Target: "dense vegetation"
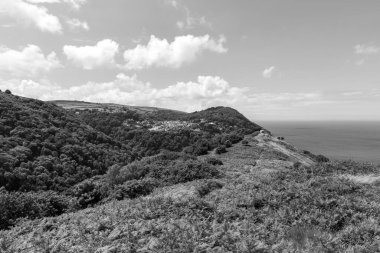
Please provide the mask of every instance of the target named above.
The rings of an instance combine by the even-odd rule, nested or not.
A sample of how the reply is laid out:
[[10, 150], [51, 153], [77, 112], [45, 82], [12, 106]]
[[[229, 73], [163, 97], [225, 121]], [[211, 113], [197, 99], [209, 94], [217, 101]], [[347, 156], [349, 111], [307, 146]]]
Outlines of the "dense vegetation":
[[0, 186], [11, 191], [49, 190], [62, 191], [77, 183], [95, 175], [104, 174], [110, 166], [116, 163], [126, 163], [131, 161], [131, 154], [122, 144], [102, 133], [93, 129], [62, 109], [54, 105], [31, 99], [23, 98], [0, 92]]
[[[115, 113], [86, 110], [78, 114], [71, 110], [65, 110], [51, 103], [15, 96], [10, 92], [0, 93], [0, 198], [4, 204], [0, 209], [2, 216], [1, 228], [5, 228], [15, 223], [19, 217], [35, 218], [60, 214], [69, 210], [73, 210], [113, 199], [132, 198], [149, 194], [155, 187], [217, 176], [217, 172], [211, 164], [201, 162], [190, 155], [204, 155], [209, 151], [225, 143], [235, 143], [240, 140], [247, 129], [234, 128], [223, 133], [215, 127], [208, 126], [198, 132], [187, 129], [178, 132], [170, 131], [157, 132], [125, 126], [124, 121], [135, 122], [162, 119], [185, 120], [188, 114], [167, 110], [157, 111], [144, 115], [132, 110], [125, 110]], [[117, 168], [122, 171], [134, 167], [138, 173], [147, 173], [139, 177], [124, 180], [123, 184], [114, 185], [105, 179], [105, 174]], [[145, 157], [158, 154], [165, 150], [187, 153], [191, 156], [181, 154], [172, 159], [150, 162], [146, 160], [129, 164]], [[60, 208], [51, 208], [51, 198], [46, 196], [53, 196], [55, 202], [60, 203]], [[33, 202], [33, 198], [41, 200], [46, 197], [46, 201]], [[251, 123], [252, 131], [260, 128]]]
[[[167, 150], [179, 152], [183, 151], [195, 155], [204, 155], [211, 150], [227, 143], [236, 143], [244, 138], [244, 134], [252, 133], [261, 129], [261, 127], [251, 122], [235, 110], [230, 108], [220, 107], [216, 107], [199, 112], [188, 114], [164, 111], [157, 111], [143, 115], [133, 111], [120, 113], [101, 112], [96, 110], [87, 110], [79, 112], [79, 117], [85, 122], [94, 128], [126, 144], [135, 156], [139, 158], [156, 154], [163, 150]], [[200, 131], [194, 131], [190, 129], [183, 129], [179, 131], [150, 131], [146, 128], [139, 128], [124, 125], [124, 121], [152, 121], [157, 120], [180, 120], [184, 121], [195, 122], [199, 125]], [[200, 122], [205, 119], [214, 123], [211, 124]]]
[[[197, 187], [198, 197], [184, 197], [177, 199], [161, 197], [131, 200], [104, 205], [97, 208], [54, 219], [23, 223], [8, 233], [4, 231], [2, 242], [3, 250], [10, 250], [24, 240], [29, 241], [31, 249], [52, 252], [75, 252], [74, 249], [90, 252], [140, 252], [310, 252], [378, 252], [380, 245], [380, 227], [377, 221], [380, 219], [379, 186], [375, 184], [361, 184], [343, 177], [348, 174], [379, 173], [380, 168], [372, 165], [349, 162], [320, 163], [311, 167], [297, 166], [291, 169], [267, 173], [258, 171], [236, 173], [226, 177], [225, 184], [217, 181], [205, 181]], [[69, 232], [78, 236], [64, 236]]]

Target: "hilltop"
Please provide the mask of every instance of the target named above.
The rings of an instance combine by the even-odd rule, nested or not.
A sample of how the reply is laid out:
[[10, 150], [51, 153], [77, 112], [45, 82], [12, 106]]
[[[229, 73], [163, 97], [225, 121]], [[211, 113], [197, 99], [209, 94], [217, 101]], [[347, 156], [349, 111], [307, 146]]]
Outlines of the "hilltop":
[[[143, 113], [126, 107], [122, 110], [103, 110], [105, 104], [97, 104], [96, 108], [62, 108], [51, 103], [0, 93], [1, 147], [1, 162], [0, 181], [0, 219], [0, 252], [237, 252], [377, 252], [380, 246], [380, 209], [379, 166], [348, 161], [330, 161], [325, 157], [300, 150], [249, 120], [232, 108], [216, 107], [193, 113], [186, 113], [160, 109]], [[61, 172], [70, 165], [75, 175], [86, 175], [76, 181], [71, 179], [69, 172], [65, 174], [67, 184], [59, 187], [51, 187], [60, 182]], [[104, 169], [93, 172], [95, 165], [92, 161], [105, 165]], [[75, 144], [77, 149], [70, 153], [63, 147]], [[10, 182], [26, 181], [10, 188]], [[40, 148], [34, 153], [32, 141]], [[112, 160], [107, 160], [103, 154], [109, 154]], [[89, 157], [93, 149], [98, 153]], [[41, 151], [48, 148], [50, 152]]]

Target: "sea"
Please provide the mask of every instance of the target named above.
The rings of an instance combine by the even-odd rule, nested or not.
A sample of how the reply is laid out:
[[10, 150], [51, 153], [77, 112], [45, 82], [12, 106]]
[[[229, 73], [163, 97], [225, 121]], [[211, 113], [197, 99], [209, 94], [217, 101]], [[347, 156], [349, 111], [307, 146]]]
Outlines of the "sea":
[[297, 121], [285, 122], [266, 121], [264, 122], [256, 122], [260, 125], [271, 132], [275, 136], [283, 136], [287, 142], [302, 150], [307, 150], [315, 154], [321, 154], [335, 160], [346, 160], [348, 159], [361, 162], [367, 162], [380, 164], [380, 121], [376, 122], [342, 121], [332, 121], [305, 122]]

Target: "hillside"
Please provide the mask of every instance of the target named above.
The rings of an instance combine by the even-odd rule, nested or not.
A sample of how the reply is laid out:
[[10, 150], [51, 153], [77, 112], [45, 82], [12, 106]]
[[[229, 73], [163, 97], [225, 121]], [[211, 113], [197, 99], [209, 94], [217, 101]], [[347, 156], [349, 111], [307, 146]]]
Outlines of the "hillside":
[[61, 191], [83, 180], [92, 176], [105, 173], [108, 167], [116, 163], [126, 163], [132, 160], [130, 152], [119, 142], [100, 132], [95, 130], [84, 123], [71, 114], [57, 106], [37, 100], [10, 95], [0, 92], [0, 159], [1, 163], [0, 186], [8, 190], [19, 190], [23, 191], [36, 190], [50, 190]]
[[69, 213], [58, 217], [23, 222], [10, 230], [1, 232], [3, 249], [10, 252], [18, 250], [30, 252], [209, 252], [378, 252], [380, 229], [377, 221], [380, 217], [379, 192], [378, 183], [363, 183], [360, 179], [380, 172], [380, 168], [372, 165], [347, 162], [316, 163], [301, 151], [265, 133], [246, 135], [245, 141], [228, 148], [228, 153], [203, 156], [201, 160], [216, 163], [222, 175], [157, 188], [147, 196], [108, 203], [73, 213]]
[[[227, 131], [228, 125], [203, 119], [196, 122], [188, 120], [186, 113], [162, 109], [131, 108], [110, 104], [95, 104], [69, 101], [59, 102], [70, 106], [65, 109], [52, 103], [17, 96], [0, 91], [0, 201], [5, 204], [0, 207], [0, 229], [12, 226], [20, 217], [37, 218], [56, 215], [113, 200], [148, 194], [156, 187], [190, 181], [195, 178], [209, 178], [209, 172], [215, 169], [208, 164], [198, 161], [196, 156], [206, 154], [218, 146], [223, 150], [226, 144], [230, 146], [243, 138], [244, 128], [233, 127], [233, 131]], [[134, 177], [128, 176], [126, 180], [137, 180], [131, 189], [120, 189], [110, 182], [107, 176], [130, 165], [134, 160], [139, 167], [150, 165], [151, 169], [141, 168]], [[159, 154], [166, 150], [178, 152], [181, 154], [163, 158], [158, 165], [154, 162], [137, 162], [145, 157]], [[197, 168], [197, 172], [188, 179], [178, 178], [181, 173], [187, 173], [193, 168]], [[158, 168], [166, 163], [168, 176], [161, 177]], [[171, 179], [167, 178], [171, 173], [178, 173]], [[186, 162], [183, 168], [182, 160]]]
[[297, 149], [249, 120], [232, 108], [216, 107], [193, 113], [185, 113], [161, 109], [145, 112], [127, 109], [119, 110], [103, 110], [104, 103], [93, 109], [63, 108], [56, 105], [0, 92], [0, 252], [240, 252], [377, 252], [380, 247], [380, 209], [379, 166], [355, 163], [350, 161], [331, 162], [326, 157]]
[[[92, 127], [126, 144], [136, 157], [141, 158], [146, 156], [158, 154], [163, 149], [177, 152], [184, 151], [190, 154], [197, 155], [203, 155], [221, 145], [226, 145], [226, 142], [235, 143], [243, 138], [244, 134], [251, 133], [263, 129], [260, 126], [250, 121], [234, 109], [226, 107], [217, 107], [198, 112], [191, 113], [187, 113], [170, 110], [153, 108], [143, 112], [141, 108], [127, 106], [109, 107], [109, 104], [97, 104], [73, 101], [66, 101], [63, 103], [59, 101], [56, 104], [76, 114], [76, 116]], [[76, 106], [79, 102], [80, 108]]]

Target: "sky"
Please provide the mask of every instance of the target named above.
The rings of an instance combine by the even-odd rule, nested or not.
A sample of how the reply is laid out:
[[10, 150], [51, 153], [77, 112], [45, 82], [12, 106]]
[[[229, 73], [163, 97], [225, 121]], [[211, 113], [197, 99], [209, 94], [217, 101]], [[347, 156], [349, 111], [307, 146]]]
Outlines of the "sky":
[[253, 121], [280, 120], [345, 120], [380, 121], [380, 1], [374, 0], [184, 0], [0, 0], [0, 90], [10, 89], [14, 94], [45, 100], [55, 100], [62, 99], [161, 107], [191, 112], [214, 106], [229, 106], [238, 110]]

